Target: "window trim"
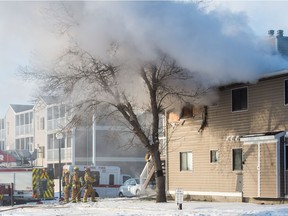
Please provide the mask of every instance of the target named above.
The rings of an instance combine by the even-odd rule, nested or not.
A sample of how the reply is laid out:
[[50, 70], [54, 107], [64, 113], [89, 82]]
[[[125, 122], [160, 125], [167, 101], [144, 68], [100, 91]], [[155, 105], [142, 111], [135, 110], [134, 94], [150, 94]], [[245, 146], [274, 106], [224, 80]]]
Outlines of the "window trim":
[[[193, 152], [191, 151], [182, 151], [184, 152], [179, 152], [179, 157], [180, 167], [179, 165], [180, 172], [189, 172], [193, 171]], [[187, 155], [189, 153], [191, 153], [191, 161], [192, 159], [191, 164], [191, 169], [188, 169], [189, 165], [188, 167], [188, 163], [187, 165], [187, 169], [183, 169], [182, 166], [182, 154], [186, 154]]]
[[[240, 87], [231, 89], [231, 111], [232, 113], [239, 112], [248, 111], [249, 107], [249, 95], [248, 86], [242, 86], [244, 87]], [[246, 109], [234, 110], [233, 109], [233, 92], [234, 90], [238, 90], [240, 89], [246, 89], [247, 91], [247, 105]]]

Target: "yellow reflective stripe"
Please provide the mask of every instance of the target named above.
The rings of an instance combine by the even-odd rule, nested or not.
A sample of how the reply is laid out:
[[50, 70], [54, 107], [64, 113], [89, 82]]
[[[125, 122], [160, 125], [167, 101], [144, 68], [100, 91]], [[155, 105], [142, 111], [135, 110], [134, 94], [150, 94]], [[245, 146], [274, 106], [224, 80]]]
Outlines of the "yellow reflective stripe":
[[41, 168], [33, 168], [32, 171], [32, 179], [33, 189], [37, 194], [37, 180], [40, 179], [47, 179], [47, 183], [48, 185], [47, 190], [44, 191], [43, 198], [54, 198], [54, 187], [52, 183], [51, 185], [49, 181], [54, 181], [49, 179], [49, 176], [47, 172], [43, 172], [43, 169]]
[[50, 190], [46, 190], [43, 195], [44, 198], [53, 198], [54, 196], [53, 197], [53, 192], [50, 188]]
[[35, 168], [33, 168], [32, 171], [32, 178], [33, 190], [34, 190], [38, 189], [36, 188], [37, 184], [37, 179], [39, 179], [39, 169]]

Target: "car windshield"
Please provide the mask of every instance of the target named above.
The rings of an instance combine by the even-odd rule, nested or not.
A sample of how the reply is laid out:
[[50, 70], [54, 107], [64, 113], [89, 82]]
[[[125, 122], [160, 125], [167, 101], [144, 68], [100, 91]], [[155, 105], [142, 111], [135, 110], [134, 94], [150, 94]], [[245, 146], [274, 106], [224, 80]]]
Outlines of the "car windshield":
[[129, 179], [125, 182], [124, 183], [125, 186], [130, 185], [140, 184], [140, 180], [139, 179], [135, 179], [131, 178], [132, 179]]

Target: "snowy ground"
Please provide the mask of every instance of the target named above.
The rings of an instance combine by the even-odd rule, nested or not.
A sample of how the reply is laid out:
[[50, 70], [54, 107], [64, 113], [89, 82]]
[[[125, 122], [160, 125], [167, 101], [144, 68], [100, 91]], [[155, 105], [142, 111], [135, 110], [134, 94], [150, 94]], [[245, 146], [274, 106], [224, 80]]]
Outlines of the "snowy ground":
[[24, 205], [15, 205], [14, 207], [8, 206], [0, 207], [0, 216], [12, 215], [15, 216], [65, 216], [63, 215], [76, 216], [82, 215], [89, 216], [93, 215], [108, 216], [140, 216], [159, 215], [163, 216], [170, 215], [176, 216], [180, 215], [187, 216], [234, 216], [238, 215], [249, 216], [273, 216], [288, 215], [288, 206], [284, 204], [280, 205], [263, 205], [247, 203], [231, 203], [209, 202], [197, 202], [189, 201], [183, 203], [182, 210], [178, 210], [178, 207], [174, 201], [169, 201], [166, 203], [157, 203], [153, 200], [150, 200], [138, 198], [108, 198], [104, 199], [98, 199], [98, 202], [94, 203], [89, 202], [87, 203], [69, 203], [65, 205], [61, 205], [56, 201], [46, 201], [41, 204], [31, 203]]

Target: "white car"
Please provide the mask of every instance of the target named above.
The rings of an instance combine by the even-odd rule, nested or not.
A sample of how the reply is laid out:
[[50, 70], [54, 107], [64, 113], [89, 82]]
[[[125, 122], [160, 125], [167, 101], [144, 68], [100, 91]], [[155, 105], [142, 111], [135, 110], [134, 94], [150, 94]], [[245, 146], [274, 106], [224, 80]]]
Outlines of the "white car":
[[126, 180], [122, 186], [120, 186], [119, 191], [119, 197], [124, 197], [124, 196], [128, 197], [135, 196], [139, 196], [140, 194], [141, 188], [140, 184], [140, 180], [137, 178], [131, 178], [127, 180]]

